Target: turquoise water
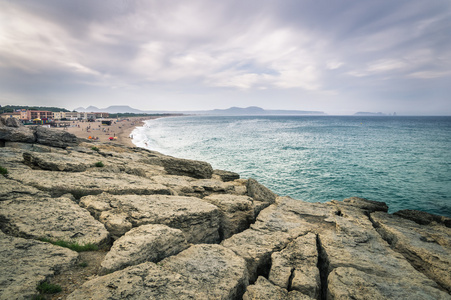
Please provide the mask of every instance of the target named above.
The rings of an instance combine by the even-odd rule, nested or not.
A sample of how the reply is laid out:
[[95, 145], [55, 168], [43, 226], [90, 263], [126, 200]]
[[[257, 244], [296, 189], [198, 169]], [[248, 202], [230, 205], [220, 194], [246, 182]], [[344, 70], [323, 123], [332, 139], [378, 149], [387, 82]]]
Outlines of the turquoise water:
[[451, 117], [406, 117], [306, 116], [262, 116], [216, 117], [197, 116], [193, 117], [164, 118], [147, 121], [146, 127], [138, 128], [133, 132], [134, 144], [174, 156], [207, 161], [215, 168], [237, 172], [244, 178], [253, 177], [276, 193], [311, 202], [322, 202], [334, 199], [339, 200], [353, 196], [386, 202], [392, 212], [402, 209], [416, 209], [451, 217]]

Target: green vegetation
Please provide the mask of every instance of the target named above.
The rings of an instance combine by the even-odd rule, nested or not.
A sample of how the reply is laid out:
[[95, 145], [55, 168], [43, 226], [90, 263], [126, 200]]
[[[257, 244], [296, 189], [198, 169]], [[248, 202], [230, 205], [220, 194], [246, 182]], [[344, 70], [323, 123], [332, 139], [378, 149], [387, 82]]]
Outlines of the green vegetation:
[[30, 299], [35, 300], [46, 300], [46, 297], [42, 295], [35, 295]]
[[1, 166], [0, 167], [0, 174], [4, 176], [6, 176], [8, 174], [8, 170], [5, 168]]
[[93, 146], [92, 148], [91, 146], [91, 150], [99, 152], [101, 150], [97, 147]]
[[11, 105], [7, 105], [5, 106], [1, 106], [0, 108], [0, 112], [4, 113], [11, 112], [12, 112], [19, 109], [36, 110], [50, 111], [55, 112], [70, 112], [70, 111], [64, 108], [52, 107], [31, 106], [21, 106]]
[[100, 162], [96, 162], [95, 165], [97, 167], [104, 167], [104, 166], [103, 162], [99, 161]]
[[88, 266], [88, 263], [86, 262], [81, 262], [80, 264], [79, 262], [79, 267], [80, 267], [84, 268]]
[[73, 243], [60, 240], [56, 241], [52, 241], [52, 240], [46, 238], [42, 238], [41, 241], [46, 242], [62, 247], [68, 248], [72, 250], [77, 252], [92, 251], [96, 251], [99, 249], [97, 245], [91, 244], [89, 243], [84, 245], [80, 245], [77, 243]]
[[36, 286], [36, 288], [40, 293], [45, 294], [53, 294], [58, 293], [62, 291], [62, 288], [58, 285], [52, 284], [45, 281]]

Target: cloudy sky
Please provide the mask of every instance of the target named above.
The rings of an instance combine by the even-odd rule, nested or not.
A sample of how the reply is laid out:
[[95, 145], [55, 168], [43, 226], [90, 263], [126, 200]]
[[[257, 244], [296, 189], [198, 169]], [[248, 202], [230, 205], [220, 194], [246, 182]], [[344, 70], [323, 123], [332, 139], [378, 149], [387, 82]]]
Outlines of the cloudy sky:
[[81, 0], [0, 0], [0, 104], [39, 105], [64, 107], [70, 109], [92, 105], [102, 108], [112, 105], [126, 105], [145, 110], [190, 110], [254, 106], [272, 109], [319, 110], [332, 114], [345, 114], [363, 111], [405, 114], [438, 115], [451, 115], [451, 0], [379, 0], [375, 1], [355, 0], [231, 0], [103, 1]]

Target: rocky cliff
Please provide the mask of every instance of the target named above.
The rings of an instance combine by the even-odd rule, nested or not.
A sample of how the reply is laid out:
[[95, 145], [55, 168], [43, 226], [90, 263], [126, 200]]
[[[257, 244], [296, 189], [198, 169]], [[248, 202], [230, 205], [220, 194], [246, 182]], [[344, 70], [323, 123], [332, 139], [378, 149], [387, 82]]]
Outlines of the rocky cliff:
[[71, 285], [55, 296], [70, 299], [451, 299], [451, 219], [416, 211], [404, 211], [389, 215], [386, 204], [359, 198], [353, 198], [325, 203], [310, 203], [276, 195], [253, 179], [239, 179], [238, 174], [213, 169], [208, 163], [174, 158], [140, 148], [128, 148], [117, 145], [88, 143], [65, 132], [36, 127], [26, 128], [11, 120], [1, 120], [0, 125], [0, 196], [0, 299], [29, 299], [37, 295], [36, 285], [69, 274], [70, 281], [79, 268], [81, 253], [57, 245], [92, 246], [100, 256], [99, 266], [91, 276]]

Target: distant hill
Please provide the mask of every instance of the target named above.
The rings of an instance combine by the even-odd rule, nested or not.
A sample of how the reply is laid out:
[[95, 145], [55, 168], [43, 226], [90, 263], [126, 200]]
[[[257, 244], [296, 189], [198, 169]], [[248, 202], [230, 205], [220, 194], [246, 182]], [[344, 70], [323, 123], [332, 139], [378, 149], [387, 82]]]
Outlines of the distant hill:
[[213, 115], [325, 115], [325, 113], [320, 111], [312, 111], [290, 110], [266, 110], [262, 108], [254, 106], [248, 107], [247, 108], [233, 107], [226, 109], [220, 109], [197, 111], [145, 111], [133, 108], [129, 106], [110, 106], [106, 108], [98, 108], [94, 106], [90, 106], [86, 108], [80, 107], [75, 109], [75, 111], [82, 112], [96, 112], [119, 113], [154, 114], [164, 114], [168, 113], [175, 114], [190, 114]]
[[76, 111], [81, 112], [97, 112], [118, 113], [135, 113], [137, 114], [148, 113], [148, 112], [137, 109], [135, 109], [129, 106], [110, 106], [106, 108], [98, 108], [94, 106], [90, 106], [86, 108], [80, 107], [75, 109]]
[[373, 113], [375, 112], [358, 112], [353, 115], [358, 116], [385, 116], [387, 115], [381, 112]]

